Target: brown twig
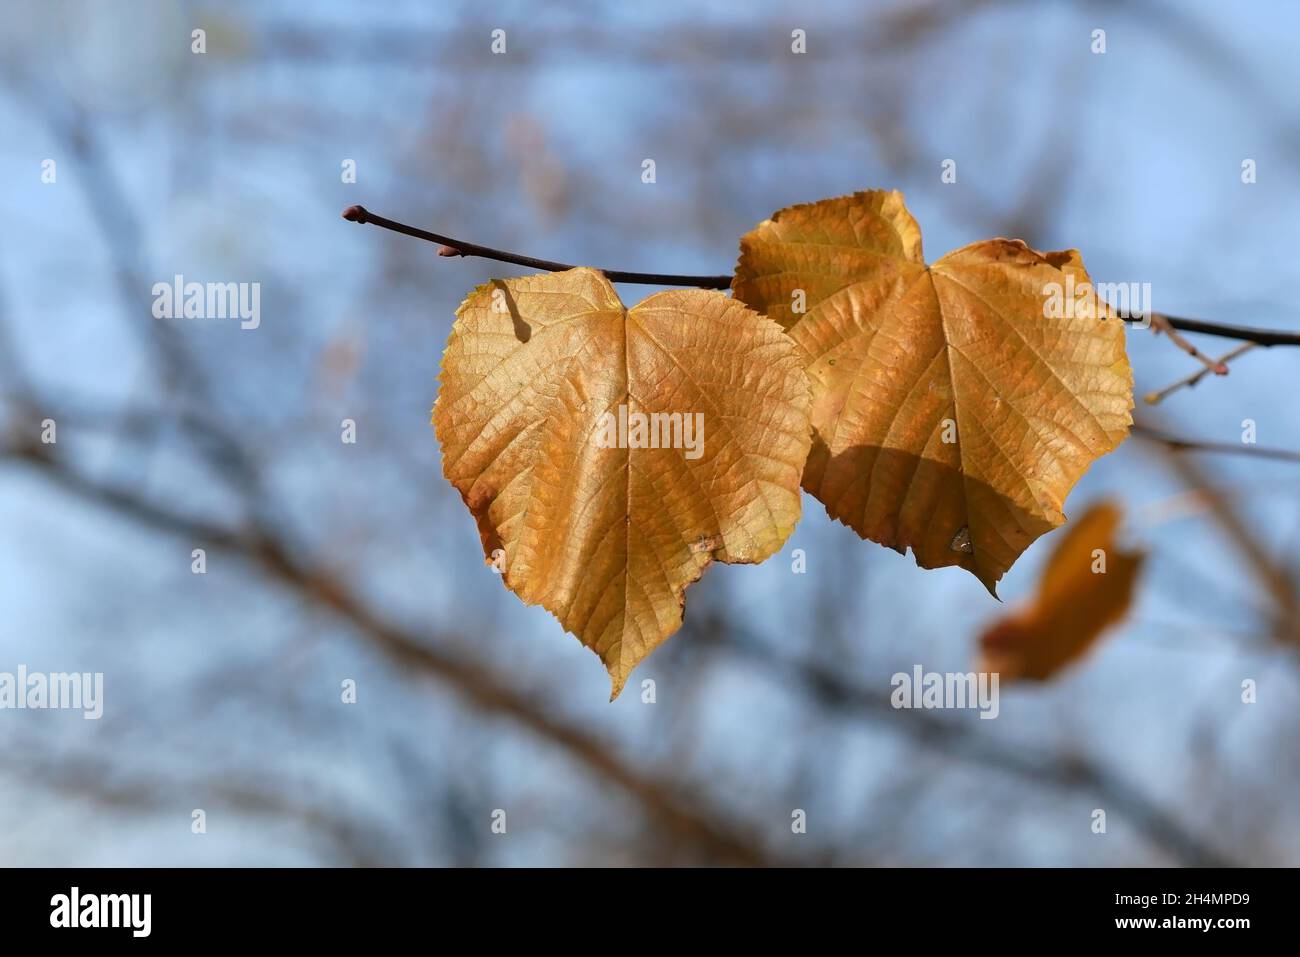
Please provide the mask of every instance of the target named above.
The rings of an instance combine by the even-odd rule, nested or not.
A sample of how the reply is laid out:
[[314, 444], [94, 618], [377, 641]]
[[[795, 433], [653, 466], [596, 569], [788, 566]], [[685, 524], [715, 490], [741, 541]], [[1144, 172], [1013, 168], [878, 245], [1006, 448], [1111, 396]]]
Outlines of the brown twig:
[[[373, 224], [409, 236], [438, 244], [440, 256], [474, 256], [549, 271], [565, 271], [575, 266], [487, 247], [441, 235], [379, 216], [357, 204], [343, 210], [342, 217], [352, 222]], [[1300, 332], [1290, 332], [1224, 324], [1161, 314], [1152, 314], [1153, 326], [1157, 315], [1169, 328], [1252, 342], [1262, 346], [1285, 345], [1300, 346]], [[656, 285], [685, 286], [709, 289], [728, 289], [733, 278], [730, 274], [709, 276], [701, 275], [663, 274], [615, 270], [600, 270], [613, 282]], [[1197, 355], [1193, 346], [1189, 354]]]
[[1227, 366], [1221, 362], [1212, 359], [1178, 333], [1168, 316], [1152, 312], [1150, 316], [1150, 327], [1155, 335], [1163, 333], [1180, 349], [1203, 364], [1206, 372], [1212, 372], [1217, 375], [1225, 375], [1229, 372]]
[[[565, 271], [576, 267], [569, 264], [546, 260], [482, 246], [433, 233], [379, 216], [358, 205], [343, 210], [343, 218], [352, 222], [373, 224], [399, 233], [439, 244], [438, 255], [443, 256], [473, 256], [548, 271]], [[722, 289], [730, 286], [731, 276], [701, 276], [647, 273], [602, 269], [605, 276], [613, 282]]]
[[[1147, 393], [1144, 397], [1144, 401], [1150, 405], [1155, 405], [1162, 401], [1170, 395], [1184, 388], [1194, 387], [1207, 375], [1213, 371], [1217, 374], [1217, 369], [1211, 366], [1207, 366], [1179, 380], [1160, 390]], [[1222, 368], [1226, 374], [1229, 362], [1246, 352], [1258, 347], [1256, 342], [1244, 342], [1215, 360], [1214, 365]]]

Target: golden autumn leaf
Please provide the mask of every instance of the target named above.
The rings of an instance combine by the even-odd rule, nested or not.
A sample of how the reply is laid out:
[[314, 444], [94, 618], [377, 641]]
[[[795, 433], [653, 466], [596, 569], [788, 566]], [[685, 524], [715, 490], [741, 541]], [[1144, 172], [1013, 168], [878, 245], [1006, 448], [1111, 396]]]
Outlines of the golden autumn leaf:
[[897, 192], [872, 191], [784, 209], [744, 236], [733, 286], [735, 297], [779, 322], [797, 343], [812, 386], [814, 442], [802, 484], [835, 517], [866, 537], [903, 553], [909, 547], [922, 568], [959, 565], [974, 573], [992, 594], [1000, 577], [1038, 536], [1064, 522], [1063, 500], [1090, 463], [1121, 443], [1131, 422], [1132, 375], [1124, 347], [1124, 325], [1093, 297], [1074, 298], [1091, 284], [1077, 251], [1039, 253], [1018, 241], [995, 239], [967, 245], [926, 266], [919, 228]]
[[617, 696], [635, 665], [682, 625], [684, 591], [711, 562], [758, 563], [779, 550], [800, 517], [800, 477], [811, 442], [809, 388], [793, 345], [778, 325], [720, 293], [697, 290], [661, 292], [626, 310], [609, 281], [597, 270], [579, 269], [487, 283], [473, 291], [460, 307], [442, 363], [441, 388], [432, 414], [446, 474], [476, 518], [488, 562], [499, 559], [506, 585], [529, 604], [541, 604], [604, 661]]
[[1137, 577], [1143, 557], [1141, 552], [1120, 550], [1114, 541], [1122, 516], [1116, 505], [1103, 502], [1091, 508], [1064, 532], [1043, 573], [1036, 597], [1026, 606], [1002, 618], [982, 634], [981, 643], [983, 658], [979, 670], [999, 673], [1002, 680], [1047, 680], [1084, 654], [1108, 628], [1123, 618], [1131, 603]]

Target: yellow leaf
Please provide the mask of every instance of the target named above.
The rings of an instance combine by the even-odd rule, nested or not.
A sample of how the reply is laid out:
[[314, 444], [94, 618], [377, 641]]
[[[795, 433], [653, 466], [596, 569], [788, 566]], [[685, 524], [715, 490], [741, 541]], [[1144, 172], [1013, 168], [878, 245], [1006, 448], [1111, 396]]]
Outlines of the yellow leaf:
[[682, 624], [684, 592], [711, 561], [755, 564], [778, 551], [800, 518], [800, 476], [810, 446], [809, 389], [793, 346], [778, 325], [720, 293], [692, 290], [658, 293], [628, 311], [603, 273], [583, 268], [489, 283], [473, 291], [461, 306], [443, 359], [440, 392], [432, 415], [447, 475], [475, 516], [488, 561], [502, 568], [506, 585], [529, 604], [541, 604], [605, 662], [617, 696], [632, 668]]
[[[814, 441], [803, 484], [835, 517], [869, 539], [903, 552], [910, 546], [920, 567], [959, 565], [972, 572], [994, 595], [998, 579], [1038, 536], [1064, 522], [1063, 499], [1094, 459], [1118, 446], [1131, 423], [1132, 374], [1124, 349], [1124, 325], [1093, 298], [1070, 299], [1089, 279], [1077, 251], [1039, 253], [1018, 241], [997, 239], [974, 243], [925, 265], [918, 226], [897, 192], [871, 191], [782, 210], [744, 236], [733, 286], [735, 297], [781, 323], [798, 345], [812, 386]], [[1055, 310], [1048, 308], [1054, 287], [1062, 291]]]
[[1043, 573], [1035, 599], [1030, 604], [995, 623], [981, 638], [983, 657], [979, 670], [999, 673], [1001, 680], [1046, 680], [1083, 655], [1108, 628], [1122, 619], [1130, 606], [1143, 554], [1137, 551], [1123, 551], [1115, 545], [1115, 533], [1122, 519], [1118, 506], [1103, 502], [1086, 511], [1063, 535]]

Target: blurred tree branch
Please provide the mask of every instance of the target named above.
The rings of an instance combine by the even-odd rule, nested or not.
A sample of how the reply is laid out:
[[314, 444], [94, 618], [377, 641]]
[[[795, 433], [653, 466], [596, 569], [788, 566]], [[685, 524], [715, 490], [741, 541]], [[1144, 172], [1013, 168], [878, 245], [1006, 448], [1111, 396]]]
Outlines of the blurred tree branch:
[[1191, 439], [1170, 434], [1146, 424], [1135, 422], [1131, 430], [1133, 435], [1162, 446], [1171, 452], [1194, 451], [1233, 455], [1300, 463], [1300, 452], [1284, 449], [1271, 448], [1239, 443], [1215, 442]]
[[1006, 773], [1055, 790], [1081, 789], [1093, 793], [1103, 806], [1116, 809], [1155, 845], [1186, 866], [1231, 866], [1230, 860], [1214, 850], [1119, 775], [1079, 755], [1059, 756], [1045, 749], [999, 741], [972, 724], [925, 711], [900, 711], [891, 704], [889, 692], [863, 689], [834, 668], [780, 654], [767, 643], [716, 618], [695, 631], [696, 640], [715, 641], [741, 658], [768, 670], [780, 678], [797, 680], [821, 708], [877, 720], [929, 747], [960, 761]]
[[20, 776], [23, 781], [63, 794], [70, 799], [88, 801], [106, 808], [135, 813], [154, 810], [189, 817], [188, 809], [178, 809], [178, 795], [185, 795], [202, 810], [210, 811], [213, 806], [224, 807], [242, 815], [290, 821], [324, 836], [336, 849], [340, 860], [345, 866], [370, 867], [389, 865], [401, 854], [402, 846], [381, 824], [369, 821], [337, 797], [322, 800], [319, 794], [308, 795], [305, 787], [280, 782], [268, 787], [264, 781], [246, 783], [224, 774], [201, 780], [152, 779], [145, 782], [122, 780], [121, 769], [91, 754], [61, 755], [57, 761], [37, 757], [34, 753], [20, 754], [9, 746], [0, 760], [0, 766]]
[[[1277, 637], [1287, 642], [1300, 643], [1300, 599], [1297, 595], [1294, 571], [1285, 561], [1275, 560], [1262, 545], [1259, 536], [1252, 531], [1230, 496], [1211, 482], [1196, 462], [1183, 453], [1189, 447], [1184, 443], [1163, 438], [1160, 432], [1151, 430], [1163, 462], [1188, 488], [1196, 489], [1209, 506], [1211, 514], [1262, 584], [1274, 604], [1276, 615], [1273, 629]], [[1211, 451], [1238, 452], [1239, 448], [1233, 445], [1224, 445]], [[1265, 454], [1271, 450], [1257, 450]], [[1274, 453], [1277, 458], [1285, 453]]]
[[[553, 716], [549, 711], [478, 664], [430, 644], [423, 637], [384, 620], [333, 577], [294, 559], [291, 548], [264, 529], [233, 530], [199, 520], [151, 501], [132, 490], [95, 481], [36, 442], [11, 445], [0, 456], [38, 468], [67, 491], [116, 510], [146, 526], [182, 536], [190, 541], [240, 554], [312, 602], [333, 610], [369, 639], [399, 671], [431, 674], [448, 684], [477, 708], [507, 717], [566, 752], [587, 770], [613, 783], [643, 806], [647, 814], [677, 840], [696, 848], [708, 860], [747, 865], [774, 864], [782, 859], [771, 857], [752, 833], [720, 823], [728, 816], [712, 816], [697, 809], [708, 806], [700, 795], [682, 796], [616, 756], [604, 742]], [[29, 399], [28, 406], [50, 408], [49, 404]]]

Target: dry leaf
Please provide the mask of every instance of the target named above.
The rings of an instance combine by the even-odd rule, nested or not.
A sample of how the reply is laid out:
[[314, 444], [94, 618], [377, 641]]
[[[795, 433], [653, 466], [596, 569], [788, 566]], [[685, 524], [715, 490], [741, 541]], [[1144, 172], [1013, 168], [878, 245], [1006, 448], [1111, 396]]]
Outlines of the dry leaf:
[[[1064, 522], [1063, 500], [1090, 463], [1122, 442], [1131, 421], [1132, 374], [1124, 349], [1124, 325], [1090, 299], [1070, 302], [1061, 319], [1045, 316], [1049, 283], [1059, 283], [1064, 296], [1090, 280], [1076, 251], [1038, 253], [1017, 240], [992, 239], [967, 246], [925, 266], [919, 229], [897, 192], [871, 191], [782, 210], [743, 237], [733, 288], [735, 297], [783, 324], [801, 350], [813, 392], [814, 441], [803, 484], [830, 512], [863, 536], [902, 552], [909, 546], [922, 568], [959, 565], [969, 570], [993, 593], [1001, 576], [1038, 536]], [[798, 312], [800, 291], [807, 311]]]
[[1137, 551], [1123, 551], [1115, 545], [1115, 533], [1122, 519], [1118, 506], [1103, 502], [1091, 508], [1067, 529], [1048, 562], [1033, 603], [997, 621], [981, 638], [983, 657], [979, 670], [999, 673], [1001, 680], [1029, 679], [1046, 680], [1083, 655], [1109, 627], [1122, 619], [1130, 606], [1143, 555]]
[[[800, 477], [810, 444], [808, 385], [793, 345], [778, 325], [720, 293], [691, 290], [658, 293], [628, 311], [601, 272], [582, 268], [485, 284], [463, 302], [444, 356], [433, 420], [442, 449], [444, 471], [477, 519], [487, 561], [502, 560], [505, 583], [528, 604], [541, 604], [604, 661], [617, 696], [634, 666], [682, 625], [684, 591], [712, 561], [753, 564], [778, 551], [800, 518]], [[704, 426], [699, 448], [606, 448], [624, 405], [629, 446], [650, 438], [633, 414], [679, 413], [681, 426], [668, 436], [683, 445], [700, 437], [687, 429]]]

